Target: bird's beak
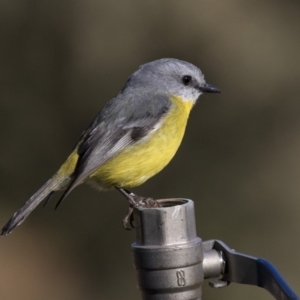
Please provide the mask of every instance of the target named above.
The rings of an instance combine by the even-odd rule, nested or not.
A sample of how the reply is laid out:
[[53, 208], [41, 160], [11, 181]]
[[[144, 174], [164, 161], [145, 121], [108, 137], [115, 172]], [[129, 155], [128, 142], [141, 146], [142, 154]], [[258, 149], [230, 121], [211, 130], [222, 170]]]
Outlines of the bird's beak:
[[214, 86], [210, 84], [205, 83], [204, 85], [196, 87], [202, 92], [205, 93], [205, 92], [208, 93], [219, 93], [221, 92], [220, 89], [215, 86]]

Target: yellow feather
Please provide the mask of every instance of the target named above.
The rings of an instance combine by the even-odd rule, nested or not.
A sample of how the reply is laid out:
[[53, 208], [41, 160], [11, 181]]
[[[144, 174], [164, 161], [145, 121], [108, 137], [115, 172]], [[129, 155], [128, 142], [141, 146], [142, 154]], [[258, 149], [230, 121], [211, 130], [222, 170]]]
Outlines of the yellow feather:
[[69, 156], [62, 166], [60, 168], [56, 174], [57, 178], [63, 178], [63, 177], [71, 175], [74, 171], [78, 161], [79, 156], [77, 153], [77, 149], [75, 149]]
[[177, 96], [171, 98], [172, 105], [170, 110], [161, 122], [161, 126], [155, 131], [139, 141], [135, 144], [130, 146], [104, 164], [99, 169], [89, 176], [90, 181], [104, 187], [108, 188], [116, 185], [120, 187], [129, 188], [140, 185], [163, 169], [168, 164], [175, 154], [182, 140], [185, 130], [188, 117], [191, 109], [194, 103], [193, 101], [186, 101]]

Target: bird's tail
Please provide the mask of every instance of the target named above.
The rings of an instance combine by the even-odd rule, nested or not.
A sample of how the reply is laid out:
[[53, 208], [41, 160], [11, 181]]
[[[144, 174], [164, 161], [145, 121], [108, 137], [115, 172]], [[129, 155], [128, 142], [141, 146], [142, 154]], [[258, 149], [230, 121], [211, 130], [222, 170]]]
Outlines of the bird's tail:
[[16, 212], [14, 214], [1, 231], [1, 236], [5, 236], [9, 234], [14, 228], [22, 223], [28, 216], [43, 200], [48, 201], [52, 194], [56, 191], [61, 189], [62, 184], [64, 180], [57, 180], [57, 176], [54, 176], [46, 182], [20, 209]]

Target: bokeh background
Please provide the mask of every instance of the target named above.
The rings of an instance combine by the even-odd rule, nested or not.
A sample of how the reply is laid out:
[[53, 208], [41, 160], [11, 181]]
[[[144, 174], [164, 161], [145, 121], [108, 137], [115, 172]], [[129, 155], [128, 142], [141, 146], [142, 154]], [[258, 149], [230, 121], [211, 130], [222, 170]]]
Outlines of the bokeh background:
[[[163, 57], [174, 57], [192, 62], [201, 68], [208, 82], [221, 88], [223, 94], [203, 95], [192, 112], [183, 144], [171, 164], [158, 175], [134, 191], [139, 194], [160, 198], [169, 197], [183, 197], [195, 200], [198, 234], [205, 240], [213, 238], [220, 239], [238, 251], [265, 258], [273, 262], [296, 292], [300, 294], [299, 278], [300, 264], [300, 100], [299, 96], [300, 76], [300, 1], [259, 0], [247, 1], [234, 0], [194, 1], [140, 1], [2, 0], [0, 4], [0, 209], [1, 225], [54, 173], [67, 156], [81, 132], [103, 105], [121, 89], [127, 78], [140, 64]], [[56, 198], [45, 208], [38, 208], [23, 225], [8, 237], [0, 240], [0, 300], [23, 299], [63, 300], [96, 299], [139, 299], [130, 245], [135, 239], [135, 232], [122, 230], [121, 221], [127, 210], [127, 203], [117, 191], [100, 193], [86, 186], [79, 186], [64, 202], [57, 211], [53, 210]], [[234, 284], [225, 289], [213, 290], [204, 283], [204, 299], [272, 299], [271, 295], [262, 289]]]

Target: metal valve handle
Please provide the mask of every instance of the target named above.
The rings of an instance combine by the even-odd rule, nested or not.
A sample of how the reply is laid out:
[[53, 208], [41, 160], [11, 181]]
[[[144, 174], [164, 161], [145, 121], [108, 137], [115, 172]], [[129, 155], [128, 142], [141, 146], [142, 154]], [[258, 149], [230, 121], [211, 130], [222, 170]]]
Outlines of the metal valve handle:
[[166, 199], [158, 201], [162, 207], [152, 208], [139, 207], [134, 209], [134, 220], [136, 231], [136, 241], [132, 246], [134, 254], [134, 262], [138, 276], [138, 284], [144, 300], [192, 300], [201, 299], [203, 279], [222, 277], [210, 283], [213, 288], [225, 287], [231, 282], [254, 285], [268, 290], [276, 299], [287, 300], [294, 300], [299, 299], [272, 264], [266, 260], [236, 252], [221, 241], [211, 240], [203, 242], [197, 237], [193, 201], [185, 199]]

